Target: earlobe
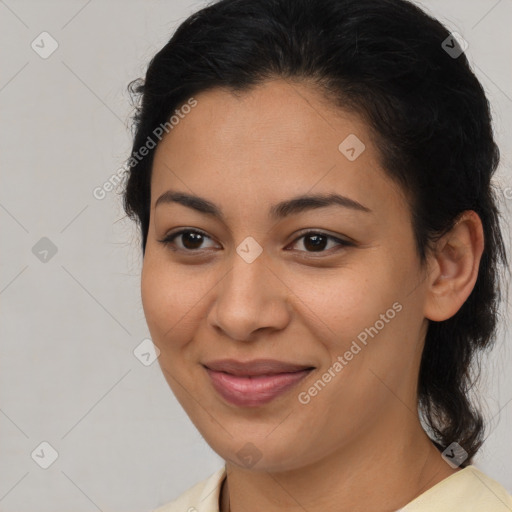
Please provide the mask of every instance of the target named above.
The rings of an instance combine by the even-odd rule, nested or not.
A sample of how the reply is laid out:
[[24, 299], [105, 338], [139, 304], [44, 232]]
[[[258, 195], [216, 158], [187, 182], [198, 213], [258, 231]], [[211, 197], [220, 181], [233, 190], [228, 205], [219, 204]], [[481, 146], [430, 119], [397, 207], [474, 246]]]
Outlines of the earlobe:
[[451, 318], [460, 308], [470, 295], [477, 280], [479, 266], [484, 247], [484, 239], [482, 223], [476, 212], [470, 210], [462, 213], [454, 227], [437, 242], [435, 250], [431, 257], [432, 272], [430, 273], [424, 312], [426, 318], [435, 321], [442, 321]]

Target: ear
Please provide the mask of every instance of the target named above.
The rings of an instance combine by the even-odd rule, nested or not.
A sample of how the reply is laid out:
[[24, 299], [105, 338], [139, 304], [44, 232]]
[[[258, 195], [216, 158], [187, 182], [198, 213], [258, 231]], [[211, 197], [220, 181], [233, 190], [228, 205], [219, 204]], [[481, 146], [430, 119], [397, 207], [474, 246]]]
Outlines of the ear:
[[462, 213], [454, 227], [437, 242], [434, 253], [429, 256], [430, 262], [429, 282], [426, 292], [424, 314], [426, 318], [435, 321], [442, 321], [451, 318], [460, 308], [469, 296], [477, 280], [479, 266], [484, 247], [484, 238], [481, 220], [476, 212], [469, 210]]

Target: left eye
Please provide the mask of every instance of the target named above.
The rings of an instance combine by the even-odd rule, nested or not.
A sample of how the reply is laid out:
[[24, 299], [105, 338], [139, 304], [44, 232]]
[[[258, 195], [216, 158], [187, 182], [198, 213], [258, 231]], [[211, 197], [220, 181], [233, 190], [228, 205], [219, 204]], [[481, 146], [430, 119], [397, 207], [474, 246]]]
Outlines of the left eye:
[[352, 245], [350, 242], [342, 240], [327, 234], [319, 232], [315, 232], [311, 231], [302, 235], [295, 240], [292, 245], [297, 243], [299, 240], [303, 240], [301, 245], [307, 249], [303, 252], [325, 252], [326, 248], [329, 249], [333, 247], [327, 247], [330, 243], [334, 242], [334, 246], [348, 246]]

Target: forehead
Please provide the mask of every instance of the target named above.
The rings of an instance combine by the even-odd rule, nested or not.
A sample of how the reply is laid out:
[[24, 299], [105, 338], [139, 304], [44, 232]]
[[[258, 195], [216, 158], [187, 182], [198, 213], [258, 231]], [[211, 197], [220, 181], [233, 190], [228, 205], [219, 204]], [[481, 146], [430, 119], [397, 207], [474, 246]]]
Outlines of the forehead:
[[321, 93], [309, 85], [275, 79], [238, 94], [226, 89], [214, 89], [194, 95], [196, 106], [180, 116], [179, 120], [158, 145], [153, 163], [152, 190], [152, 206], [158, 196], [168, 188], [178, 189], [233, 203], [255, 195], [276, 202], [286, 196], [303, 194], [309, 191], [328, 193], [333, 190], [352, 195], [355, 200], [396, 202], [396, 196], [401, 193], [380, 167], [378, 154], [371, 140], [368, 126], [356, 115], [332, 106]]
[[[338, 145], [350, 132], [357, 132], [359, 138], [369, 143], [368, 127], [358, 116], [338, 108], [328, 101], [318, 88], [305, 84], [276, 79], [253, 87], [248, 90], [239, 92], [218, 88], [200, 93], [194, 97], [198, 104], [189, 114], [185, 116], [173, 130], [176, 139], [194, 138], [195, 142], [203, 142], [213, 154], [216, 146], [201, 140], [207, 131], [209, 140], [215, 141], [219, 149], [241, 146], [247, 151], [254, 153], [259, 149], [266, 149], [266, 153], [283, 149], [295, 148], [304, 150], [323, 147], [333, 155], [338, 156]], [[187, 134], [181, 133], [185, 125]]]

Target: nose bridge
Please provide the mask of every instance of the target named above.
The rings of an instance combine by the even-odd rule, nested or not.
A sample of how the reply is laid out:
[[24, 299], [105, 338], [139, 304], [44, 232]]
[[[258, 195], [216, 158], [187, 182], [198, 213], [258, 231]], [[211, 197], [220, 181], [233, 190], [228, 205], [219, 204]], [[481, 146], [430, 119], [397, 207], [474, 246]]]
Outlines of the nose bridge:
[[250, 241], [244, 241], [237, 247], [236, 252], [232, 259], [232, 269], [230, 273], [230, 285], [237, 289], [243, 294], [247, 294], [249, 298], [252, 297], [258, 299], [258, 294], [264, 292], [264, 284], [268, 277], [269, 270], [266, 255], [263, 254], [263, 247], [259, 252]]
[[267, 254], [264, 250], [262, 245], [253, 236], [246, 236], [235, 246], [229, 262], [231, 269], [229, 273], [224, 287], [223, 294], [234, 295], [235, 298], [242, 299], [248, 302], [261, 300], [260, 294], [265, 292], [263, 284], [268, 278], [269, 271]]
[[278, 283], [274, 275], [268, 267], [268, 262], [262, 250], [255, 256], [256, 247], [250, 241], [246, 241], [237, 246], [237, 253], [233, 254], [231, 269], [220, 284], [213, 311], [211, 321], [224, 331], [226, 335], [236, 339], [246, 339], [255, 331], [266, 327], [277, 329], [283, 328], [288, 320], [286, 301], [283, 289]]

